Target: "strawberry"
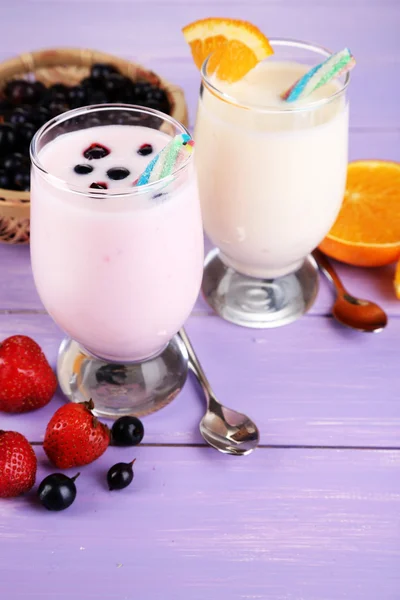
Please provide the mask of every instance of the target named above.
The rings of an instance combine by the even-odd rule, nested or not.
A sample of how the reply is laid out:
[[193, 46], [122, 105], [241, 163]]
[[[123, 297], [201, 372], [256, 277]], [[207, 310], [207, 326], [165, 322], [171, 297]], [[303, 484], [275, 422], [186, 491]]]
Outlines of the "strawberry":
[[37, 466], [37, 461], [36, 456], [31, 446], [26, 438], [21, 433], [10, 431], [0, 431], [0, 498], [13, 497], [28, 491], [32, 488], [35, 482]]
[[0, 345], [0, 411], [15, 413], [24, 412], [39, 408], [47, 404], [54, 395], [57, 385], [56, 377], [39, 345], [29, 337], [20, 335], [15, 335], [4, 340]]
[[90, 464], [104, 453], [110, 442], [110, 432], [107, 426], [98, 421], [92, 412], [95, 404], [91, 401], [77, 404], [73, 403], [66, 404], [57, 410], [47, 425], [43, 447], [49, 459], [57, 468], [64, 469]]

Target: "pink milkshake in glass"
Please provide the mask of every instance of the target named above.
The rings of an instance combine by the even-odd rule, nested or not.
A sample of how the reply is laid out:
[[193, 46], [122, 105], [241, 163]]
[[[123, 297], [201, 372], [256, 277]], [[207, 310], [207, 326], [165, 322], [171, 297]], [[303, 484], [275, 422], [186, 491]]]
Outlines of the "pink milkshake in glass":
[[201, 284], [203, 260], [203, 238], [196, 178], [191, 154], [172, 174], [156, 182], [138, 187], [135, 182], [147, 165], [175, 134], [188, 134], [183, 126], [162, 113], [138, 107], [106, 105], [71, 111], [49, 122], [38, 133], [32, 143], [31, 222], [31, 253], [34, 278], [40, 296], [48, 312], [69, 338], [61, 346], [58, 364], [58, 376], [63, 391], [72, 401], [82, 401], [92, 397], [98, 414], [115, 417], [125, 414], [144, 414], [161, 407], [179, 391], [186, 376], [186, 355], [177, 333], [191, 312]]

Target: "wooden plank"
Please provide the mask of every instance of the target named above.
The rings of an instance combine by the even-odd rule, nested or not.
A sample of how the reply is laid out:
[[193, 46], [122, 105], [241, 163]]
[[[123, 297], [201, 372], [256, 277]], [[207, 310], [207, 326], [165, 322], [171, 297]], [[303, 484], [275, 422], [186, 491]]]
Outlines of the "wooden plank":
[[[285, 328], [265, 331], [249, 330], [231, 325], [216, 317], [199, 316], [189, 319], [187, 329], [218, 397], [223, 403], [252, 417], [260, 428], [262, 445], [277, 445], [373, 447], [400, 447], [400, 406], [393, 383], [398, 378], [398, 340], [400, 336], [400, 318], [392, 319], [386, 331], [376, 336], [354, 332], [338, 326], [330, 319], [319, 317], [307, 317]], [[179, 397], [165, 409], [145, 419], [146, 436], [144, 442], [159, 444], [181, 444], [202, 443], [197, 427], [204, 412], [203, 399], [194, 381], [190, 380]], [[0, 315], [0, 339], [18, 333], [29, 335], [37, 340], [54, 367], [62, 334], [47, 315]], [[31, 441], [42, 441], [47, 423], [54, 412], [65, 399], [59, 394], [46, 408], [23, 415], [7, 415], [0, 412], [0, 428], [22, 431]]]
[[[49, 514], [38, 506], [33, 496], [0, 502], [0, 575], [5, 597], [15, 600], [55, 598], [62, 600], [130, 600], [137, 596], [146, 600], [260, 599], [289, 600], [399, 600], [399, 550], [400, 450], [340, 450], [296, 448], [263, 448], [245, 459], [225, 457], [206, 447], [181, 447], [202, 442], [196, 428], [204, 408], [191, 381], [179, 398], [163, 411], [145, 420], [147, 445], [131, 450], [112, 448], [97, 462], [81, 470], [76, 504], [63, 514]], [[238, 0], [203, 1], [147, 0], [109, 2], [84, 0], [78, 4], [67, 0], [7, 2], [2, 14], [2, 57], [40, 46], [72, 45], [94, 47], [137, 58], [183, 84], [188, 96], [193, 124], [197, 99], [198, 78], [179, 32], [180, 26], [194, 18], [218, 13], [248, 18], [269, 31], [318, 40], [334, 48], [350, 44], [359, 62], [352, 86], [352, 157], [378, 156], [399, 160], [399, 110], [393, 85], [397, 81], [400, 14], [398, 0], [353, 0], [308, 0], [250, 0], [245, 6]], [[190, 319], [188, 329], [217, 393], [225, 403], [251, 414], [260, 426], [263, 444], [337, 446], [400, 447], [400, 407], [393, 387], [398, 375], [397, 343], [400, 319], [392, 317], [388, 330], [375, 337], [345, 331], [319, 315], [328, 312], [331, 300], [329, 289], [324, 285], [312, 315], [287, 328], [261, 332], [237, 328], [207, 314]], [[41, 306], [31, 279], [28, 248], [0, 248], [0, 310], [38, 310]], [[0, 339], [17, 331], [37, 338], [54, 366], [61, 333], [47, 315], [5, 314], [0, 315]], [[350, 288], [381, 301], [393, 316], [400, 314], [391, 289], [392, 267], [375, 271], [341, 270]], [[48, 407], [35, 413], [15, 416], [0, 414], [0, 427], [20, 430], [32, 440], [41, 441], [47, 420], [62, 400], [59, 395]], [[105, 475], [111, 464], [138, 457], [134, 486], [112, 494], [105, 489]], [[39, 460], [39, 480], [55, 469], [49, 466], [40, 447], [36, 447]]]
[[[33, 46], [60, 46], [73, 44], [78, 46], [99, 48], [116, 53], [127, 53], [139, 57], [163, 56], [168, 57], [187, 57], [188, 50], [180, 32], [181, 27], [193, 20], [219, 14], [227, 17], [244, 18], [258, 25], [270, 37], [278, 36], [309, 40], [337, 49], [350, 45], [356, 56], [381, 62], [398, 60], [398, 31], [400, 24], [400, 5], [393, 1], [378, 8], [376, 2], [365, 5], [347, 3], [345, 14], [334, 1], [315, 2], [311, 10], [305, 10], [302, 3], [292, 1], [287, 5], [286, 0], [266, 7], [264, 2], [240, 4], [226, 1], [222, 3], [209, 1], [186, 2], [181, 10], [173, 10], [168, 2], [139, 2], [113, 1], [111, 10], [107, 3], [98, 4], [95, 8], [92, 0], [82, 0], [79, 4], [79, 11], [71, 10], [71, 4], [67, 1], [40, 0], [33, 2], [21, 2], [8, 3], [2, 24], [2, 51], [12, 54], [31, 50]], [[18, 36], [10, 25], [18, 21]], [[111, 17], [113, 26], [109, 26]]]
[[7, 310], [20, 309], [29, 310], [44, 310], [41, 302], [35, 288], [31, 267], [29, 245], [22, 246], [3, 244], [0, 244], [0, 263], [1, 273], [0, 296], [0, 310]]
[[[43, 310], [43, 306], [36, 291], [32, 276], [28, 246], [20, 247], [0, 244], [0, 263], [1, 273], [0, 296], [0, 310]], [[343, 265], [337, 265], [339, 271], [351, 291], [356, 295], [371, 299], [381, 304], [390, 315], [400, 315], [400, 302], [395, 298], [393, 284], [394, 265], [378, 269], [359, 269]], [[400, 161], [400, 132], [369, 132], [356, 130], [351, 132], [350, 141], [350, 159], [374, 157]], [[324, 315], [329, 314], [332, 304], [332, 291], [323, 279], [321, 283], [319, 296], [311, 310], [311, 314]], [[195, 307], [195, 311], [205, 314], [210, 312], [204, 301], [200, 298]], [[210, 249], [209, 242], [205, 248]]]
[[[399, 568], [400, 452], [258, 450], [253, 456], [239, 459], [223, 456], [210, 449], [186, 448], [141, 448], [133, 451], [109, 449], [95, 464], [82, 469], [77, 483], [78, 495], [74, 505], [63, 513], [49, 513], [37, 505], [33, 496], [0, 502], [0, 573], [3, 590], [9, 590], [13, 600], [40, 600], [53, 598], [56, 589], [57, 600], [131, 600], [138, 597], [148, 600], [201, 600], [205, 599], [236, 600], [270, 598], [276, 600], [338, 600], [353, 599], [374, 600], [398, 600], [400, 583]], [[136, 476], [131, 487], [119, 492], [109, 492], [105, 486], [105, 474], [112, 464], [137, 457]], [[39, 465], [38, 481], [52, 470], [38, 447]]]
[[[210, 10], [209, 15], [214, 14], [217, 8], [226, 11], [226, 7], [235, 6], [243, 7], [242, 0], [192, 0], [190, 5], [202, 8], [208, 4]], [[256, 6], [261, 5], [269, 10], [276, 7], [288, 9], [299, 6], [298, 0], [249, 0], [246, 6]], [[158, 9], [161, 7], [166, 7], [174, 9], [180, 9], [187, 7], [187, 0], [135, 0], [136, 4], [146, 4], [150, 10], [153, 8]], [[302, 0], [301, 6], [317, 8], [341, 6], [348, 6], [348, 0]], [[353, 0], [352, 6], [361, 9], [377, 6], [376, 0]], [[397, 6], [397, 0], [379, 0], [379, 8], [390, 7]], [[53, 3], [77, 2], [81, 2], [81, 0], [52, 0]], [[110, 0], [86, 0], [84, 1], [98, 4], [106, 3]], [[22, 0], [26, 3], [40, 3], [44, 0]], [[118, 0], [119, 3], [128, 3], [132, 0]]]

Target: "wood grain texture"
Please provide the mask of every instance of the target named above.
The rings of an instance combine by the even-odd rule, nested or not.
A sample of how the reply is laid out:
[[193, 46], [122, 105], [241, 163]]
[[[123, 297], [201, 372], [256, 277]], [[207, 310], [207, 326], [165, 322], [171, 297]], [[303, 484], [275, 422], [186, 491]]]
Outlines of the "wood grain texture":
[[[219, 0], [216, 2], [212, 0], [192, 0], [190, 4], [203, 8], [207, 5], [213, 12], [217, 9], [225, 12], [227, 6], [231, 6], [238, 7], [243, 10], [243, 5], [242, 0]], [[300, 6], [298, 0], [251, 0], [250, 5], [255, 6], [260, 5], [264, 7], [268, 10], [275, 7], [290, 9]], [[179, 10], [187, 6], [187, 0], [135, 0], [135, 4], [144, 4], [147, 6], [162, 7]], [[301, 5], [306, 8], [311, 7], [318, 8], [348, 5], [347, 0], [302, 0]], [[352, 6], [361, 9], [377, 6], [377, 0], [353, 0]], [[397, 0], [379, 0], [379, 7], [384, 8], [397, 6]], [[85, 0], [87, 3], [106, 4], [111, 0]], [[44, 2], [42, 0], [23, 0], [23, 4], [30, 3], [36, 4]], [[56, 5], [65, 2], [65, 0], [47, 0]], [[132, 2], [130, 0], [117, 0], [120, 4]], [[81, 3], [82, 0], [68, 0], [70, 3], [77, 2]]]
[[[385, 4], [383, 10], [379, 0], [369, 4], [347, 3], [345, 13], [338, 9], [335, 0], [321, 2], [314, 0], [312, 10], [305, 10], [301, 2], [292, 2], [289, 8], [284, 1], [266, 6], [263, 2], [231, 3], [226, 0], [221, 4], [212, 0], [181, 1], [175, 11], [167, 1], [153, 0], [134, 2], [114, 0], [112, 4], [105, 2], [94, 5], [93, 0], [80, 0], [78, 10], [71, 10], [69, 1], [39, 0], [34, 2], [18, 1], [6, 3], [6, 23], [18, 23], [18, 37], [12, 27], [3, 26], [2, 52], [16, 53], [32, 50], [33, 43], [57, 46], [75, 44], [90, 47], [101, 47], [103, 51], [115, 53], [139, 53], [143, 56], [186, 57], [189, 53], [179, 29], [192, 20], [220, 14], [227, 17], [244, 18], [257, 24], [270, 37], [276, 36], [291, 37], [318, 42], [328, 47], [339, 49], [351, 44], [354, 55], [370, 62], [399, 62], [397, 33], [400, 22], [400, 6], [397, 2]], [[32, 22], [36, 22], [39, 29], [32, 31]]]
[[[29, 246], [22, 246], [18, 247], [0, 244], [1, 281], [0, 286], [0, 312], [11, 311], [45, 311], [36, 291], [31, 270], [29, 250]], [[356, 295], [373, 300], [381, 304], [390, 316], [400, 316], [400, 303], [395, 296], [393, 287], [394, 265], [373, 269], [359, 269], [342, 264], [336, 263], [337, 270], [342, 275], [345, 285]], [[324, 278], [321, 276], [319, 294], [315, 303], [310, 311], [309, 315], [326, 315], [330, 314], [334, 298], [333, 291]], [[195, 307], [194, 314], [211, 314], [211, 310], [200, 296]], [[211, 249], [212, 245], [207, 240], [206, 250]]]
[[[200, 298], [186, 327], [221, 401], [250, 414], [260, 426], [263, 447], [244, 459], [223, 456], [202, 444], [197, 426], [204, 407], [193, 381], [188, 381], [182, 394], [166, 409], [145, 419], [145, 445], [124, 451], [111, 447], [99, 461], [81, 470], [76, 503], [65, 513], [51, 514], [37, 506], [34, 494], [0, 503], [0, 596], [6, 600], [135, 600], [398, 600], [400, 592], [400, 404], [397, 393], [400, 301], [395, 300], [392, 287], [393, 267], [363, 271], [340, 265], [339, 270], [351, 292], [380, 302], [391, 317], [387, 330], [375, 337], [343, 330], [327, 316], [333, 299], [329, 286], [322, 280], [319, 296], [310, 314], [291, 326], [273, 331], [252, 331], [233, 326], [213, 316]], [[400, 161], [400, 110], [398, 100], [400, 5], [397, 0], [184, 0], [5, 0], [0, 25], [0, 60], [35, 48], [58, 46], [87, 46], [140, 61], [185, 89], [192, 127], [195, 119], [199, 79], [179, 28], [194, 19], [214, 14], [245, 18], [256, 22], [267, 34], [307, 39], [337, 49], [349, 44], [358, 61], [350, 90], [351, 108], [350, 158], [383, 158]], [[0, 339], [17, 332], [33, 336], [41, 344], [53, 367], [62, 333], [44, 312], [34, 287], [27, 248], [0, 246]], [[39, 443], [51, 414], [65, 400], [59, 395], [42, 410], [22, 416], [0, 415], [0, 429], [17, 429]], [[134, 484], [123, 492], [109, 493], [105, 487], [105, 473], [113, 463], [138, 457]], [[40, 445], [35, 447], [39, 460], [38, 481], [51, 471]]]
[[[198, 1], [184, 4], [174, 14], [174, 26], [164, 27], [173, 14], [167, 2], [112, 2], [112, 28], [105, 25], [110, 17], [110, 7], [105, 3], [99, 4], [94, 11], [93, 1], [83, 0], [79, 5], [79, 11], [70, 10], [69, 3], [50, 0], [41, 0], [34, 2], [23, 2], [24, 8], [21, 12], [21, 2], [7, 3], [7, 20], [18, 23], [18, 37], [12, 27], [0, 26], [2, 35], [1, 58], [42, 47], [75, 46], [96, 48], [136, 60], [153, 69], [185, 89], [191, 111], [191, 121], [193, 125], [199, 84], [199, 75], [190, 58], [189, 50], [180, 31], [182, 26], [194, 19], [216, 14], [217, 7], [211, 3]], [[315, 4], [312, 10], [305, 10], [300, 3], [291, 5], [289, 10], [282, 4], [272, 5], [266, 10], [262, 4], [247, 3], [245, 8], [225, 3], [221, 9], [224, 15], [249, 19], [265, 30], [269, 36], [293, 37], [315, 42], [336, 50], [349, 44], [358, 62], [350, 89], [350, 96], [352, 104], [351, 127], [400, 128], [400, 108], [394, 88], [399, 74], [398, 31], [400, 27], [400, 4], [390, 4], [378, 11], [374, 5], [348, 5], [345, 15], [333, 2], [329, 4]], [[47, 24], [42, 36], [32, 36], [32, 22]], [[353, 27], [356, 22], [362, 22], [363, 27]], [[133, 27], [139, 21], [142, 27]], [[155, 18], [150, 6], [154, 6]], [[374, 32], [374, 44], [370, 33]], [[151, 43], [148, 37], [151, 30]]]
[[[110, 449], [95, 464], [82, 469], [77, 483], [78, 495], [74, 505], [63, 513], [49, 513], [36, 504], [34, 495], [0, 503], [0, 574], [3, 590], [12, 590], [12, 600], [53, 600], [56, 589], [57, 600], [168, 600], [202, 600], [206, 598], [222, 600], [272, 599], [277, 600], [399, 600], [400, 577], [398, 566], [400, 547], [400, 452], [377, 452], [306, 450], [259, 450], [246, 459], [223, 456], [208, 448], [139, 448], [134, 450]], [[135, 478], [132, 486], [120, 492], [107, 492], [104, 475], [113, 463], [137, 457]], [[36, 448], [40, 464], [38, 480], [51, 471], [40, 448]]]
[[[262, 445], [276, 445], [374, 447], [400, 447], [400, 404], [393, 384], [398, 378], [397, 348], [400, 337], [400, 318], [392, 319], [387, 330], [376, 336], [357, 333], [341, 328], [330, 318], [308, 317], [286, 328], [267, 331], [253, 331], [231, 325], [216, 317], [198, 316], [190, 319], [187, 328], [217, 395], [222, 402], [251, 416], [260, 428]], [[197, 428], [204, 410], [203, 399], [194, 382], [190, 379], [179, 397], [168, 407], [145, 419], [146, 442], [158, 444], [189, 444], [202, 442]], [[47, 315], [15, 314], [0, 316], [0, 339], [16, 333], [22, 333], [36, 338], [54, 367], [62, 334]], [[47, 407], [24, 416], [0, 414], [0, 429], [18, 429], [32, 441], [42, 441], [46, 425], [54, 411], [65, 399], [59, 394]]]

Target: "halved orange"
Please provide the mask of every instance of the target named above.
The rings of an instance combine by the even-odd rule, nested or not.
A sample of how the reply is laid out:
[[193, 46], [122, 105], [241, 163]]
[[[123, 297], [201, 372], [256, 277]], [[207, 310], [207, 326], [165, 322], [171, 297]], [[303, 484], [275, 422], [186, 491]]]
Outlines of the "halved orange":
[[395, 293], [398, 299], [400, 299], [400, 260], [399, 260], [396, 267], [395, 274], [394, 283]]
[[350, 163], [348, 167], [346, 189], [342, 207], [336, 221], [328, 235], [320, 245], [320, 249], [328, 255], [338, 260], [352, 265], [369, 267], [386, 265], [400, 259], [400, 163], [376, 160], [361, 160]]
[[208, 73], [215, 73], [219, 79], [231, 82], [238, 81], [258, 63], [274, 52], [264, 34], [254, 25], [246, 21], [221, 18], [208, 18], [193, 22], [183, 28], [183, 34], [190, 47], [196, 66], [200, 69], [205, 60], [210, 56], [208, 67]]

